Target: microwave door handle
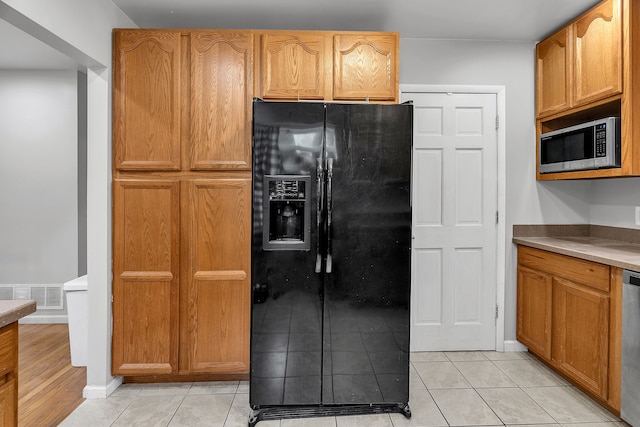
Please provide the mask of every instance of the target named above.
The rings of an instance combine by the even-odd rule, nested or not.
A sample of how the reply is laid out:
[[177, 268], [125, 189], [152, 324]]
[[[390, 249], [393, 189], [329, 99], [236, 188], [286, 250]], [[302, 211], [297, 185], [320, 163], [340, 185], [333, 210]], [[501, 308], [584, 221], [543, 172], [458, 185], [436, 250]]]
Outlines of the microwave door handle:
[[321, 273], [322, 269], [322, 260], [320, 240], [322, 220], [322, 203], [324, 196], [323, 185], [324, 187], [324, 171], [322, 162], [322, 158], [317, 158], [317, 166], [316, 177], [317, 181], [316, 188], [317, 195], [316, 228], [316, 256], [315, 273]]
[[328, 176], [327, 185], [327, 231], [326, 229], [327, 237], [327, 248], [326, 267], [325, 269], [327, 274], [332, 273], [332, 242], [331, 238], [332, 226], [332, 189], [333, 167], [333, 158], [327, 158], [327, 178]]

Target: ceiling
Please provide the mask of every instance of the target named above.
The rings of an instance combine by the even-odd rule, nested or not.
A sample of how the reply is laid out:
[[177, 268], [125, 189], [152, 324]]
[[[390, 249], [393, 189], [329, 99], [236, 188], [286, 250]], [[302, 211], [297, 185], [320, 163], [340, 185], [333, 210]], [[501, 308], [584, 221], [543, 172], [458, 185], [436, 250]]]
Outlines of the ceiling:
[[278, 29], [398, 31], [402, 37], [537, 41], [595, 4], [599, 0], [315, 0], [120, 0], [111, 0], [140, 27]]
[[[538, 41], [595, 4], [599, 0], [321, 0], [315, 1], [301, 0], [111, 0], [141, 28], [223, 28], [254, 29], [285, 29], [383, 31], [398, 31], [402, 38], [466, 39], [482, 40]], [[0, 69], [60, 69], [77, 68], [77, 64], [68, 57], [0, 19]]]

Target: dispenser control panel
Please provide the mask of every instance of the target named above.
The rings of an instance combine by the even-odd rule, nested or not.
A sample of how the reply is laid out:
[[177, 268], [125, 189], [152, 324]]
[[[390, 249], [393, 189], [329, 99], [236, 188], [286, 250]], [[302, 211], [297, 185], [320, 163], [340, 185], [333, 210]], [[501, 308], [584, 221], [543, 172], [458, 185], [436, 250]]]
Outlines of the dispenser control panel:
[[269, 196], [270, 200], [305, 200], [306, 181], [302, 180], [294, 180], [276, 179], [269, 182]]
[[310, 176], [296, 175], [266, 175], [264, 179], [264, 195], [263, 250], [310, 250], [310, 233], [311, 203], [310, 192], [311, 180]]

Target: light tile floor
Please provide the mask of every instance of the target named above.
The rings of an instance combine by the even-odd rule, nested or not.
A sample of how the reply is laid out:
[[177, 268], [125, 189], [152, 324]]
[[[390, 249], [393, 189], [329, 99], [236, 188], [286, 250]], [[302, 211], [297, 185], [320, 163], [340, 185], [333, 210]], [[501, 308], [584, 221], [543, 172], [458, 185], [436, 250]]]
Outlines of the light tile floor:
[[[580, 392], [527, 353], [475, 352], [428, 352], [411, 354], [410, 401], [412, 416], [409, 420], [399, 414], [392, 414], [292, 419], [259, 422], [256, 427], [349, 427], [514, 426], [539, 426], [624, 427], [624, 423]], [[247, 382], [196, 383], [146, 384], [124, 384], [106, 399], [88, 399], [59, 425], [65, 427], [133, 426], [194, 427], [200, 426], [219, 427], [246, 427], [248, 423], [249, 405], [249, 386]]]

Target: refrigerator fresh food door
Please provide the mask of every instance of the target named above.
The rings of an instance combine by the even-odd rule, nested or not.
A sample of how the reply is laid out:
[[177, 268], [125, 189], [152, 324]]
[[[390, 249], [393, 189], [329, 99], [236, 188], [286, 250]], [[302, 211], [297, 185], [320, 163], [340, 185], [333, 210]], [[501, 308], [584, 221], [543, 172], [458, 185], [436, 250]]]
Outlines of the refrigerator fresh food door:
[[411, 225], [410, 187], [412, 136], [412, 105], [326, 104], [327, 208], [327, 261], [324, 290], [323, 404], [407, 403], [409, 398], [409, 360]]

